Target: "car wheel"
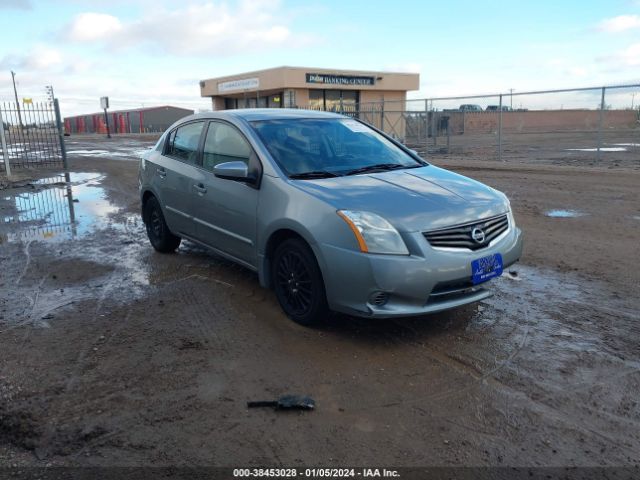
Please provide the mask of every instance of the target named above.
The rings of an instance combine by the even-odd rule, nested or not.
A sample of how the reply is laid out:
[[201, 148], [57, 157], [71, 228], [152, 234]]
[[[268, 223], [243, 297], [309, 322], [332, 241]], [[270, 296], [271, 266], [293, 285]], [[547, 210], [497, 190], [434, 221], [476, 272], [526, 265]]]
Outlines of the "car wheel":
[[155, 250], [164, 253], [174, 252], [180, 244], [181, 238], [171, 233], [166, 223], [159, 203], [154, 196], [146, 202], [144, 210], [144, 218], [148, 237]]
[[316, 325], [322, 322], [327, 316], [329, 312], [326, 297], [324, 282], [314, 254], [307, 244], [303, 241], [298, 239], [288, 239], [279, 245], [274, 254], [272, 262], [272, 281], [278, 301], [288, 317], [300, 324], [307, 326]]

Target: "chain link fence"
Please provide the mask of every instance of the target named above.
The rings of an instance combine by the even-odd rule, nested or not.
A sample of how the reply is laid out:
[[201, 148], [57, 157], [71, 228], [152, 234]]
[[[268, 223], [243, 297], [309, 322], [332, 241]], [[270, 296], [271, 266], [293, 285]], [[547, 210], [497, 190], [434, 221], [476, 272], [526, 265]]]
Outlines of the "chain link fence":
[[20, 104], [7, 102], [0, 104], [0, 159], [1, 163], [0, 172], [10, 176], [12, 168], [19, 168], [45, 166], [66, 166], [66, 152], [59, 108], [57, 98], [53, 102], [31, 103]]
[[356, 117], [386, 132], [427, 158], [463, 157], [480, 160], [529, 161], [569, 164], [597, 163], [606, 160], [610, 163], [640, 166], [640, 84], [632, 85], [525, 92], [512, 91], [500, 94], [442, 97], [391, 102], [365, 103], [342, 109], [342, 113]]

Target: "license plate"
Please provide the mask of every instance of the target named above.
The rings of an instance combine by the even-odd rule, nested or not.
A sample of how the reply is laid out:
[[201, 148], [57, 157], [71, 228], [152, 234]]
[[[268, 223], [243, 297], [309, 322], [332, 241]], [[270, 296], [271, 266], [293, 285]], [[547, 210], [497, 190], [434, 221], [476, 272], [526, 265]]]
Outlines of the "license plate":
[[501, 275], [503, 271], [503, 262], [501, 254], [495, 254], [478, 259], [471, 262], [472, 272], [472, 280], [473, 284], [478, 284], [484, 282]]

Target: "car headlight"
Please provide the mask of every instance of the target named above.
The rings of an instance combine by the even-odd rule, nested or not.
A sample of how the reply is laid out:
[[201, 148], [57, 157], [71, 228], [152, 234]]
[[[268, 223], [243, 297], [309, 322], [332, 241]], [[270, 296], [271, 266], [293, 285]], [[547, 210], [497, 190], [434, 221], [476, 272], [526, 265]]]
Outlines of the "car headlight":
[[507, 196], [503, 194], [505, 199], [506, 204], [508, 209], [507, 215], [508, 217], [509, 225], [511, 228], [515, 228], [516, 224], [515, 225], [515, 220], [510, 202], [510, 201]]
[[336, 213], [349, 225], [355, 236], [362, 252], [381, 254], [387, 254], [408, 255], [409, 252], [402, 238], [396, 229], [386, 220], [380, 216], [371, 212], [344, 210], [340, 210]]
[[516, 227], [514, 216], [511, 207], [509, 207], [508, 214], [508, 218], [509, 224], [511, 228], [515, 228], [515, 225]]

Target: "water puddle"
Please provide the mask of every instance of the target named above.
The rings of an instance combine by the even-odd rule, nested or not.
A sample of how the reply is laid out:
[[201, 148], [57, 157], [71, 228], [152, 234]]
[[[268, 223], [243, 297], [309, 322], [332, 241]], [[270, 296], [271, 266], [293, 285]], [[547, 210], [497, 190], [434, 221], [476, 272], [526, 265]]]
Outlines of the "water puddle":
[[34, 181], [32, 185], [41, 187], [5, 198], [9, 207], [3, 206], [2, 224], [0, 226], [0, 241], [52, 240], [57, 241], [80, 238], [107, 227], [126, 228], [124, 224], [112, 222], [110, 216], [121, 209], [109, 201], [100, 182], [105, 176], [95, 173], [74, 172], [54, 176]]
[[91, 157], [138, 160], [142, 156], [150, 151], [152, 147], [145, 148], [141, 148], [138, 146], [130, 148], [115, 148], [111, 150], [97, 149], [84, 149], [68, 150], [67, 153], [72, 156]]
[[[601, 147], [600, 150], [602, 152], [622, 152], [627, 151], [627, 148], [623, 147]], [[571, 151], [591, 152], [595, 152], [599, 150], [596, 148], [569, 148], [571, 149], [566, 149], [564, 150]]]
[[101, 150], [95, 149], [97, 150], [69, 150], [68, 149], [67, 154], [72, 155], [91, 156], [96, 155], [102, 155], [107, 154], [110, 152], [106, 150]]
[[586, 213], [575, 210], [552, 209], [554, 210], [548, 210], [545, 214], [546, 216], [554, 218], [575, 218], [584, 216], [588, 215]]

